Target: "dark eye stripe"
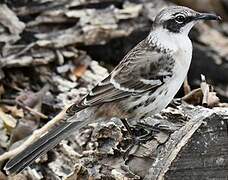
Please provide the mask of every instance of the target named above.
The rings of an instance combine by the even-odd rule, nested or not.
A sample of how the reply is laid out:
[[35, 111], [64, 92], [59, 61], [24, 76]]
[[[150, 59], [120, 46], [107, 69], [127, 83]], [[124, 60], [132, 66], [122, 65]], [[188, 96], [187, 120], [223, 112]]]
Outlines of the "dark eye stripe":
[[[184, 21], [181, 23], [176, 22], [175, 17], [164, 22], [163, 24], [163, 28], [165, 28], [169, 30], [171, 32], [177, 33], [181, 31], [179, 30], [188, 23], [192, 21], [193, 19], [193, 17], [192, 16], [189, 16], [185, 17]], [[180, 14], [179, 12], [178, 14]]]

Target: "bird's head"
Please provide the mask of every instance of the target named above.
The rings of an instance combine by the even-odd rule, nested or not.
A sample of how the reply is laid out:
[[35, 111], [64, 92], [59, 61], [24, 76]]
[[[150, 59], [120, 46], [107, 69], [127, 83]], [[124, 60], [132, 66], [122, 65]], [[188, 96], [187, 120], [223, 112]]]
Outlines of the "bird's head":
[[153, 28], [161, 28], [167, 30], [168, 32], [175, 33], [180, 33], [188, 35], [189, 32], [194, 25], [198, 22], [202, 20], [221, 20], [221, 17], [214, 14], [208, 13], [200, 13], [193, 10], [189, 8], [181, 6], [170, 6], [170, 7], [163, 9], [156, 17], [153, 26]]

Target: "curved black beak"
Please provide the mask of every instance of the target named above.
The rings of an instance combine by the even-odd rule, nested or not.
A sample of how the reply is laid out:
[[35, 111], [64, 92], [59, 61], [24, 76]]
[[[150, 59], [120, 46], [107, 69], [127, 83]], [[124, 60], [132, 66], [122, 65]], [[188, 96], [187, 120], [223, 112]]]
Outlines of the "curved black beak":
[[201, 13], [197, 14], [194, 18], [194, 20], [215, 20], [220, 21], [223, 19], [219, 16], [214, 14], [208, 13]]

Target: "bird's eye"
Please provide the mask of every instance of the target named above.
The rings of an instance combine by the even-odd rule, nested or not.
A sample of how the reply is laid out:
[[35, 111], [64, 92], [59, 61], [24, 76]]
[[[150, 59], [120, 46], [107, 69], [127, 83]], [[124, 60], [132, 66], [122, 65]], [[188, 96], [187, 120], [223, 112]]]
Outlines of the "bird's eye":
[[175, 17], [175, 21], [178, 23], [183, 23], [185, 19], [186, 18], [182, 15], [179, 15]]

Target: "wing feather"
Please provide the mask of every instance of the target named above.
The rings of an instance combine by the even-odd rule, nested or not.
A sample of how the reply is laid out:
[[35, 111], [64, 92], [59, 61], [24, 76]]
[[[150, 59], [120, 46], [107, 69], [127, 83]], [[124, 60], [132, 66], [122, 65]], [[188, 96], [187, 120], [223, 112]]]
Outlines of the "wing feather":
[[131, 50], [119, 64], [110, 74], [108, 77], [107, 77], [91, 90], [91, 91], [87, 96], [82, 99], [80, 103], [72, 105], [67, 112], [70, 113], [74, 113], [79, 111], [89, 106], [94, 106], [100, 104], [114, 101], [122, 99], [152, 90], [155, 90], [163, 84], [165, 78], [172, 76], [172, 72], [174, 61], [170, 56], [158, 52], [147, 44], [148, 42], [144, 40]]

